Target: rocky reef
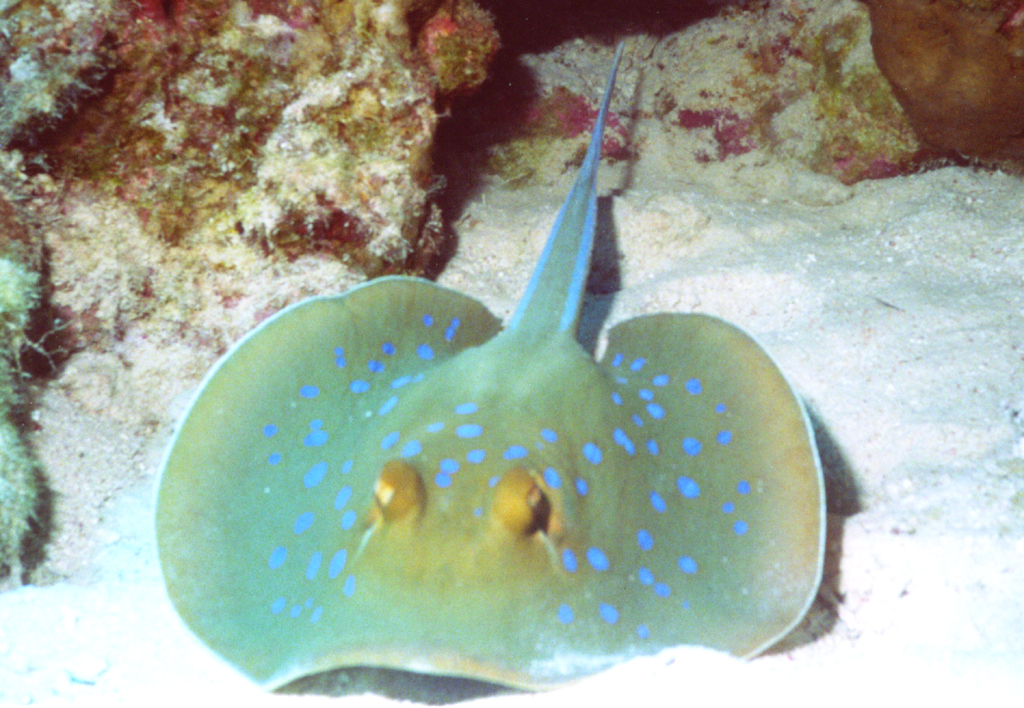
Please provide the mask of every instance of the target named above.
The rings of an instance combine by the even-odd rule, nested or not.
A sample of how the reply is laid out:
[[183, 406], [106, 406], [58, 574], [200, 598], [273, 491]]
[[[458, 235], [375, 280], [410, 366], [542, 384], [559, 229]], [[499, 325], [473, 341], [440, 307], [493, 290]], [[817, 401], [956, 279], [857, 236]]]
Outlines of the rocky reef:
[[[659, 37], [637, 37], [635, 55], [644, 57], [642, 87], [634, 90], [628, 71], [617, 89], [605, 145], [605, 157], [623, 160], [651, 148], [689, 155], [679, 169], [690, 170], [693, 163], [713, 170], [724, 164], [763, 162], [769, 154], [793, 160], [847, 184], [905, 173], [918, 168], [921, 145], [885, 77], [879, 71], [871, 54], [869, 9], [854, 0], [824, 2], [725, 3], [715, 15]], [[458, 129], [463, 134], [494, 137], [477, 150], [478, 166], [504, 180], [520, 183], [559, 173], [578, 163], [594, 113], [595, 77], [574, 76], [564, 68], [579, 64], [578, 53], [591, 51], [575, 40], [555, 48], [545, 59], [523, 58], [539, 82], [535, 96], [506, 95], [491, 99], [493, 108], [479, 110], [476, 122]], [[594, 66], [601, 66], [606, 59], [594, 57]]]
[[19, 5], [5, 22], [10, 48], [0, 139], [62, 179], [88, 185], [133, 208], [149, 229], [171, 244], [239, 241], [292, 253], [315, 251], [332, 253], [369, 273], [424, 269], [439, 245], [430, 155], [439, 98], [471, 90], [482, 81], [498, 45], [490, 16], [468, 0], [442, 4], [437, 0], [208, 0], [134, 3], [111, 0], [77, 0], [71, 3], [42, 1]]

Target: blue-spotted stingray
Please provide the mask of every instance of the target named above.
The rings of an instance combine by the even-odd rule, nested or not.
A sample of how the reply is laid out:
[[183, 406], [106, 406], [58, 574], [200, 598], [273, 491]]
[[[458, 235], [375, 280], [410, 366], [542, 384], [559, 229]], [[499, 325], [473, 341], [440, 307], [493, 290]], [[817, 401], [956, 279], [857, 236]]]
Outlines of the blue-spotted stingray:
[[802, 404], [769, 356], [744, 332], [717, 318], [700, 314], [653, 314], [612, 327], [599, 362], [576, 339], [596, 220], [596, 181], [603, 131], [621, 51], [619, 47], [584, 162], [518, 307], [504, 327], [479, 301], [413, 276], [379, 278], [339, 295], [307, 299], [265, 321], [233, 347], [208, 374], [170, 445], [159, 486], [156, 520], [159, 557], [170, 599], [185, 623], [210, 647], [261, 685], [275, 687], [306, 674], [359, 665], [468, 677], [529, 689], [553, 688], [629, 659], [681, 645], [702, 645], [750, 658], [773, 644], [802, 618], [816, 593], [822, 570], [824, 538], [823, 481], [811, 429]]

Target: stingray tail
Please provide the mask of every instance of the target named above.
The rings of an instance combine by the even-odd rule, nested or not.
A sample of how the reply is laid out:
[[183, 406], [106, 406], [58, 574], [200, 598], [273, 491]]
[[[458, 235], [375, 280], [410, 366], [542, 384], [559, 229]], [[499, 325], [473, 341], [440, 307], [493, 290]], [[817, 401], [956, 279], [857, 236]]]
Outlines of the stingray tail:
[[561, 331], [575, 337], [588, 272], [596, 225], [596, 176], [601, 153], [603, 131], [624, 43], [620, 43], [616, 51], [605, 92], [587, 152], [577, 180], [561, 209], [526, 290], [506, 330], [540, 338]]

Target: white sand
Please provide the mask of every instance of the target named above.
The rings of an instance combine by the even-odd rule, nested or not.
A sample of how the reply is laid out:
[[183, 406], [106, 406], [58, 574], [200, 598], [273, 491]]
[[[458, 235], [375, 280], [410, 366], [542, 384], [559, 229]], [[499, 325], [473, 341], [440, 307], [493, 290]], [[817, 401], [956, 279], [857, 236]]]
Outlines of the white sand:
[[[748, 330], [766, 346], [815, 413], [836, 453], [828, 461], [833, 473], [842, 459], [857, 492], [840, 488], [830, 500], [836, 512], [826, 599], [786, 650], [745, 663], [696, 649], [636, 662], [557, 693], [487, 698], [481, 705], [564, 705], [566, 700], [736, 703], [773, 696], [801, 704], [855, 700], [972, 701], [1024, 695], [1024, 184], [1018, 178], [955, 168], [848, 187], [762, 155], [681, 175], [649, 125], [647, 147], [636, 164], [602, 168], [601, 191], [622, 190], [610, 204], [623, 284], [611, 305], [609, 323], [651, 311], [712, 312]], [[183, 628], [164, 596], [152, 546], [152, 502], [157, 460], [181, 401], [216, 354], [212, 349], [160, 360], [146, 344], [141, 323], [123, 351], [76, 354], [64, 376], [41, 393], [34, 439], [57, 493], [56, 583], [0, 593], [0, 702], [94, 701], [106, 704], [164, 700], [314, 702], [318, 697], [267, 697], [210, 653]], [[513, 191], [491, 186], [469, 206], [458, 228], [459, 251], [439, 281], [477, 296], [502, 317], [512, 312], [572, 175], [565, 174], [554, 185]], [[313, 284], [337, 281], [336, 266], [308, 263], [309, 283], [289, 285], [291, 298]], [[236, 283], [252, 301], [273, 301], [263, 280]], [[381, 705], [384, 697], [350, 697], [337, 705]], [[236, 336], [248, 323], [236, 312], [223, 330]]]

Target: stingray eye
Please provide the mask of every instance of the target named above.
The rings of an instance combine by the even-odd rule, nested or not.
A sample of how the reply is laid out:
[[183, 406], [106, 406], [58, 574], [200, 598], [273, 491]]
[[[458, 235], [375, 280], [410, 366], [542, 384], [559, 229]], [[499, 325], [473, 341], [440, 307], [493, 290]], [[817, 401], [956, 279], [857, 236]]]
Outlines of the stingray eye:
[[392, 522], [405, 517], [412, 513], [418, 514], [424, 507], [426, 491], [421, 476], [414, 467], [404, 461], [392, 460], [385, 464], [374, 486], [374, 496], [377, 509], [385, 521]]
[[495, 495], [491, 515], [513, 534], [526, 536], [539, 532], [548, 534], [552, 510], [550, 501], [544, 491], [529, 472], [521, 468], [514, 468], [505, 473], [495, 488]]

